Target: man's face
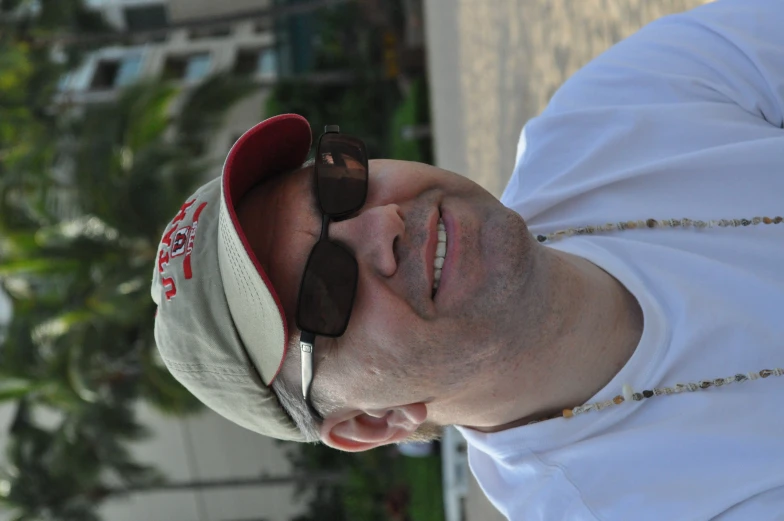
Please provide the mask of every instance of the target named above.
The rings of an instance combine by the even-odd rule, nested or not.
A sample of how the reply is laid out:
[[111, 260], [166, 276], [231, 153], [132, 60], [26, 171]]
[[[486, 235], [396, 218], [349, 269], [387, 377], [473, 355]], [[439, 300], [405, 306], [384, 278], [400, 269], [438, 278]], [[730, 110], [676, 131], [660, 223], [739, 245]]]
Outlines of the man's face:
[[[467, 383], [506, 361], [508, 346], [522, 335], [516, 315], [525, 293], [533, 244], [523, 220], [478, 185], [462, 176], [424, 164], [389, 160], [371, 160], [367, 201], [358, 214], [346, 220], [330, 223], [329, 238], [343, 245], [358, 259], [359, 277], [353, 311], [345, 334], [338, 338], [317, 337], [314, 349], [315, 362], [313, 393], [358, 407], [375, 408], [405, 403], [442, 401], [465, 391]], [[287, 315], [290, 332], [296, 334], [294, 320], [299, 287], [307, 258], [320, 233], [321, 217], [314, 194], [312, 166], [292, 174], [274, 179], [253, 190], [241, 203], [237, 214], [248, 238], [277, 291]], [[439, 217], [445, 222], [447, 247], [439, 288], [433, 297], [434, 265]], [[287, 365], [287, 377], [298, 383], [298, 366]]]

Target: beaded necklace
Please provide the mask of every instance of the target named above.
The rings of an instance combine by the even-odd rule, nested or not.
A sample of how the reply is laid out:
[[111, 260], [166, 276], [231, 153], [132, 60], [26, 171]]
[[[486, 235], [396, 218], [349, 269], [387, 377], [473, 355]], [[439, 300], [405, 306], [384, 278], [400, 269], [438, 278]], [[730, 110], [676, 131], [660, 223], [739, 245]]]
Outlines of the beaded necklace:
[[[684, 384], [679, 383], [671, 387], [660, 387], [636, 393], [628, 383], [622, 386], [622, 393], [609, 400], [586, 404], [569, 409], [564, 409], [559, 413], [526, 423], [528, 425], [560, 417], [567, 418], [594, 410], [598, 411], [624, 402], [639, 401], [656, 396], [675, 394], [683, 392], [690, 392], [768, 377], [772, 375], [779, 376], [784, 375], [784, 368], [775, 368], [742, 374]], [[677, 219], [657, 220], [653, 219], [626, 221], [601, 225], [566, 229], [543, 235], [537, 235], [536, 239], [541, 243], [552, 242], [568, 237], [639, 228], [686, 228], [693, 227], [699, 229], [718, 227], [734, 227], [764, 224], [780, 224], [784, 220], [781, 216], [771, 217], [754, 217], [750, 219], [722, 219], [705, 221], [688, 219]]]

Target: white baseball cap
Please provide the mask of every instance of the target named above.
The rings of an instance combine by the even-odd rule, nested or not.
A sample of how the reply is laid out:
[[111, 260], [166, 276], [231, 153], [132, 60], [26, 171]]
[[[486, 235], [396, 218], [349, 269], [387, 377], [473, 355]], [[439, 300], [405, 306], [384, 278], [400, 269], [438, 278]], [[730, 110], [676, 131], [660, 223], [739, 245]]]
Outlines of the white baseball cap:
[[263, 268], [256, 258], [238, 222], [234, 207], [250, 189], [267, 177], [296, 169], [304, 163], [310, 151], [312, 136], [310, 125], [302, 116], [288, 114], [267, 119], [247, 131], [232, 148], [227, 157], [221, 177], [205, 184], [189, 198], [166, 228], [158, 252], [151, 291], [153, 299], [158, 306], [155, 321], [155, 339], [163, 361], [174, 377], [207, 406], [231, 421], [261, 434], [285, 440], [306, 441], [269, 387], [280, 371], [287, 352], [288, 336], [285, 314], [275, 290]]

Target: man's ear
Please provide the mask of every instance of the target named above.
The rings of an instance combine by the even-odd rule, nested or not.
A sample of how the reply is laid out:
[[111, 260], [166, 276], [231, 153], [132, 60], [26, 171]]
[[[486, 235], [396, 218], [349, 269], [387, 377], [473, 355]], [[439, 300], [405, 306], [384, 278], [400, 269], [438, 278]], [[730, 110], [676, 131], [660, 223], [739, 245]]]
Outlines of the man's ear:
[[427, 406], [423, 403], [416, 403], [384, 409], [363, 411], [355, 410], [336, 414], [326, 418], [322, 424], [320, 433], [322, 442], [333, 448], [348, 452], [361, 452], [384, 445], [403, 441], [413, 433], [427, 419]]

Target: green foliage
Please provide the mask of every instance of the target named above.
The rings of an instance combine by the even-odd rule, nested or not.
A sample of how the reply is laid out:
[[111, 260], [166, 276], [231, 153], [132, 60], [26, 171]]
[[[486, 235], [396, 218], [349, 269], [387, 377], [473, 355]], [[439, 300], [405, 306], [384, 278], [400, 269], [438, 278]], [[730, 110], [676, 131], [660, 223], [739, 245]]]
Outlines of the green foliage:
[[63, 45], [58, 53], [53, 53], [51, 45], [69, 31], [83, 35], [109, 30], [99, 16], [86, 9], [80, 0], [4, 0], [0, 6], [0, 182], [0, 235], [11, 233], [6, 226], [33, 228], [45, 221], [43, 208], [55, 184], [51, 171], [57, 152], [56, 145], [62, 131], [62, 108], [52, 104], [60, 77], [79, 61], [85, 49]]
[[299, 498], [310, 494], [307, 512], [290, 521], [319, 521], [323, 519], [340, 519], [345, 521], [392, 520], [392, 505], [402, 508], [412, 521], [444, 521], [441, 461], [439, 457], [415, 458], [404, 457], [392, 446], [359, 453], [345, 453], [320, 445], [280, 443], [288, 447], [287, 456], [293, 467], [301, 472], [342, 471], [347, 477], [340, 482], [329, 484], [322, 483], [312, 484], [304, 481], [297, 492]]
[[363, 22], [361, 16], [359, 3], [354, 2], [337, 5], [323, 10], [319, 15], [315, 37], [314, 54], [314, 70], [332, 70], [352, 68], [357, 61], [364, 61], [362, 57], [367, 56], [369, 41], [367, 31], [363, 30]]
[[[400, 94], [394, 81], [385, 78], [379, 59], [381, 43], [376, 32], [362, 20], [358, 3], [350, 2], [327, 9], [321, 13], [312, 38], [314, 42], [314, 70], [311, 76], [284, 78], [273, 87], [265, 105], [265, 114], [274, 115], [293, 112], [302, 115], [310, 122], [315, 137], [319, 135], [325, 125], [338, 124], [344, 132], [359, 136], [365, 140], [370, 157], [388, 156], [389, 124], [391, 114], [400, 99]], [[346, 80], [335, 82], [313, 81], [321, 71], [333, 71], [337, 69], [351, 75]]]
[[[171, 140], [164, 139], [165, 132], [173, 123], [169, 112], [177, 91], [169, 85], [148, 83], [134, 86], [125, 91], [115, 104], [91, 106], [80, 120], [71, 125], [74, 190], [79, 208], [86, 214], [97, 218], [96, 225], [106, 227], [119, 237], [146, 241], [142, 253], [150, 253], [149, 248], [155, 249], [162, 224], [166, 223], [203, 175], [206, 165], [194, 158], [192, 153]], [[116, 244], [111, 244], [111, 251], [117, 252]]]
[[[387, 518], [384, 506], [384, 494], [393, 486], [394, 474], [389, 472], [393, 459], [390, 452], [384, 449], [354, 454], [340, 452], [322, 445], [290, 445], [287, 456], [295, 469], [307, 472], [327, 469], [345, 471], [346, 479], [335, 485], [319, 484], [311, 488], [307, 483], [302, 483], [296, 495], [303, 497], [309, 492], [313, 494], [309, 504], [308, 512], [291, 521], [318, 521], [322, 519], [341, 519], [345, 521], [363, 521], [368, 519], [383, 520]], [[322, 513], [327, 510], [339, 515], [335, 517], [322, 517]]]
[[309, 120], [316, 138], [320, 133], [325, 125], [338, 124], [344, 132], [362, 137], [367, 146], [370, 157], [379, 157], [385, 154], [388, 129], [386, 112], [396, 100], [398, 95], [395, 86], [381, 80], [358, 79], [347, 85], [321, 85], [298, 79], [287, 79], [279, 82], [272, 89], [265, 108], [265, 113], [272, 115], [287, 113], [297, 113]]
[[81, 0], [3, 0], [0, 4], [0, 176], [3, 180], [4, 193], [0, 193], [0, 212], [5, 214], [8, 204], [9, 191], [28, 198], [35, 196], [39, 197], [38, 204], [48, 188], [44, 182], [55, 155], [55, 142], [60, 130], [57, 123], [59, 112], [51, 103], [60, 77], [80, 60], [86, 49], [75, 46], [62, 45], [59, 53], [52, 53], [52, 45], [63, 35], [69, 33], [84, 36], [109, 30], [99, 15], [85, 8]]
[[[170, 140], [164, 137], [169, 128], [186, 128], [181, 121], [213, 120], [247, 90], [237, 89], [232, 80], [210, 80], [210, 87], [225, 94], [211, 109], [194, 102], [195, 92], [185, 100], [181, 119], [170, 116], [171, 104], [177, 92], [167, 85], [145, 84], [130, 88], [115, 104], [93, 107], [79, 120], [70, 124], [70, 157], [73, 164], [73, 178], [67, 192], [76, 196], [71, 203], [78, 216], [64, 221], [44, 209], [35, 219], [12, 219], [11, 213], [32, 215], [34, 204], [22, 197], [1, 216], [5, 238], [0, 245], [0, 281], [12, 299], [15, 313], [0, 354], [0, 375], [58, 381], [84, 401], [90, 396], [111, 394], [117, 382], [133, 382], [132, 387], [170, 412], [193, 410], [193, 404], [153, 358], [152, 318], [155, 310], [148, 293], [150, 273], [156, 257], [161, 228], [200, 181], [210, 165], [178, 145], [179, 132]], [[191, 135], [180, 140], [198, 143]], [[189, 113], [194, 106], [201, 116]], [[38, 356], [24, 356], [20, 353], [34, 353]]]
[[41, 88], [35, 85], [38, 67], [56, 69], [57, 65], [37, 61], [35, 54], [26, 43], [9, 41], [5, 38], [0, 37], [0, 176], [3, 181], [4, 192], [0, 194], [3, 208], [10, 204], [8, 191], [12, 188], [31, 197], [33, 188], [44, 189], [42, 181], [45, 177], [44, 169], [50, 163], [54, 150], [51, 140], [52, 135], [51, 120], [37, 98], [45, 95]]
[[7, 451], [11, 465], [3, 469], [0, 480], [9, 483], [0, 496], [2, 502], [22, 513], [25, 519], [48, 520], [97, 520], [93, 506], [104, 497], [107, 489], [101, 484], [103, 475], [126, 486], [142, 486], [161, 482], [161, 478], [153, 469], [133, 463], [127, 451], [127, 442], [139, 439], [145, 433], [133, 417], [133, 411], [122, 404], [108, 403], [86, 405], [73, 414], [64, 415], [56, 429], [45, 429], [36, 424], [29, 401], [24, 400], [19, 403], [11, 429], [12, 436]]
[[[14, 317], [0, 332], [0, 402], [17, 402], [18, 411], [11, 429], [6, 466], [0, 469], [0, 502], [15, 511], [20, 520], [96, 520], [95, 507], [110, 491], [155, 484], [162, 479], [153, 469], [133, 461], [128, 446], [147, 434], [135, 418], [134, 405], [142, 399], [168, 414], [185, 414], [200, 409], [200, 403], [176, 382], [158, 359], [153, 336], [154, 305], [149, 297], [149, 284], [163, 227], [214, 165], [198, 155], [228, 108], [251, 91], [248, 83], [229, 77], [215, 77], [186, 92], [158, 82], [137, 84], [122, 92], [115, 102], [89, 106], [80, 114], [52, 104], [56, 83], [65, 66], [51, 61], [48, 48], [38, 45], [91, 21], [77, 0], [43, 0], [39, 17], [19, 20], [12, 32], [2, 32], [0, 52], [0, 288], [10, 296]], [[18, 9], [25, 2], [5, 2], [2, 10]], [[42, 412], [50, 421], [40, 422]]]
[[36, 391], [41, 385], [40, 383], [24, 379], [16, 378], [8, 378], [0, 382], [0, 402], [16, 401]]
[[405, 139], [403, 135], [403, 129], [408, 126], [427, 124], [429, 120], [429, 112], [427, 86], [424, 79], [417, 79], [411, 86], [409, 92], [395, 110], [392, 118], [390, 135], [391, 143], [389, 149], [389, 158], [394, 159], [423, 162], [429, 162], [431, 158], [431, 144], [430, 140]]
[[212, 136], [214, 129], [220, 127], [226, 110], [226, 100], [237, 100], [252, 93], [257, 88], [249, 78], [235, 77], [212, 76], [196, 86], [185, 100], [180, 116], [175, 123], [177, 140], [176, 144], [180, 147], [193, 153], [199, 153], [204, 148], [205, 144]]
[[408, 484], [410, 492], [410, 504], [409, 509], [411, 521], [441, 521], [445, 518], [442, 467], [442, 462], [439, 456], [432, 455], [427, 457], [413, 458], [404, 458], [400, 461], [404, 481]]

